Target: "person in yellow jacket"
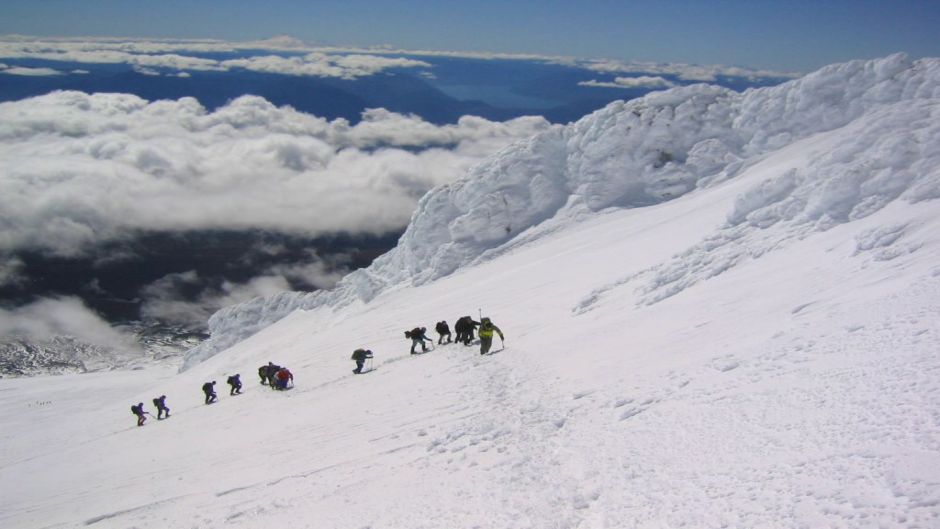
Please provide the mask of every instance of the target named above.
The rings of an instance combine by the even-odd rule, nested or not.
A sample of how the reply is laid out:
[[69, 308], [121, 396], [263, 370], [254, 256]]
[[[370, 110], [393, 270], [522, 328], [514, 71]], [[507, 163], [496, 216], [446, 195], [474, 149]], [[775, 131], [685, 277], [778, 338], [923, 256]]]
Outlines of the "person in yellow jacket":
[[480, 352], [481, 355], [486, 354], [491, 348], [494, 332], [499, 335], [501, 342], [504, 342], [504, 336], [502, 332], [488, 317], [481, 318], [481, 323], [478, 332], [481, 347]]

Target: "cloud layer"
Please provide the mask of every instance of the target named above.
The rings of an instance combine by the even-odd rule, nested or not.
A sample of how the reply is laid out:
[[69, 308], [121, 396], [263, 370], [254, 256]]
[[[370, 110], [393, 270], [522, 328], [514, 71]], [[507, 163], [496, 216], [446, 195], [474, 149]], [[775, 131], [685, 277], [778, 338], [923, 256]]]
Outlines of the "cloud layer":
[[672, 76], [682, 81], [701, 82], [714, 82], [720, 77], [738, 77], [753, 81], [764, 78], [775, 79], [785, 79], [797, 77], [801, 74], [790, 72], [780, 72], [768, 70], [756, 70], [738, 67], [718, 65], [694, 65], [678, 63], [657, 63], [634, 61], [602, 60], [592, 60], [583, 62], [582, 66], [589, 70], [601, 73], [607, 73], [667, 75]]
[[653, 89], [670, 88], [676, 86], [676, 84], [662, 77], [656, 76], [622, 77], [617, 76], [613, 82], [605, 82], [594, 80], [577, 83], [581, 86], [631, 89]]
[[35, 77], [64, 75], [64, 72], [51, 68], [10, 67], [4, 64], [0, 64], [0, 74], [27, 76]]
[[80, 299], [73, 297], [46, 298], [13, 310], [0, 309], [0, 336], [32, 336], [37, 337], [70, 336], [86, 343], [99, 345], [121, 350], [139, 350], [133, 338], [111, 327], [111, 325], [85, 306]]
[[86, 249], [102, 241], [119, 240], [140, 231], [178, 231], [216, 229], [258, 229], [309, 236], [337, 232], [379, 234], [405, 227], [420, 197], [433, 186], [453, 181], [476, 163], [514, 141], [551, 127], [542, 117], [527, 117], [499, 123], [467, 116], [455, 124], [438, 126], [417, 118], [377, 109], [366, 111], [356, 126], [341, 118], [332, 122], [285, 107], [279, 108], [258, 97], [244, 96], [210, 113], [194, 99], [149, 102], [132, 95], [56, 92], [45, 96], [0, 104], [0, 164], [7, 168], [0, 177], [0, 252], [13, 254], [26, 247], [65, 256], [82, 255]]
[[[287, 45], [286, 41], [277, 39], [263, 42], [234, 44], [217, 41], [126, 41], [111, 39], [33, 39], [22, 37], [5, 37], [0, 40], [0, 59], [35, 59], [51, 61], [94, 64], [128, 64], [138, 71], [150, 75], [161, 75], [160, 69], [177, 71], [174, 75], [189, 71], [225, 71], [237, 69], [297, 76], [331, 77], [349, 79], [372, 75], [391, 68], [426, 68], [432, 66], [427, 62], [401, 57], [393, 57], [358, 52], [338, 53]], [[234, 52], [243, 49], [288, 52], [301, 55], [264, 55], [225, 60], [219, 60], [196, 56], [194, 54]], [[48, 68], [8, 68], [4, 73], [22, 75], [52, 75], [64, 73]]]
[[[438, 126], [416, 117], [372, 108], [356, 126], [343, 119], [329, 121], [247, 95], [211, 113], [193, 99], [149, 102], [133, 95], [60, 92], [0, 105], [0, 208], [0, 286], [20, 286], [27, 272], [18, 254], [27, 250], [78, 258], [101, 258], [96, 251], [106, 243], [131, 239], [145, 231], [185, 232], [200, 230], [257, 230], [309, 237], [335, 233], [381, 234], [404, 229], [422, 195], [432, 187], [455, 180], [475, 164], [509, 144], [552, 126], [540, 116], [502, 122], [464, 116], [457, 124]], [[199, 276], [194, 272], [171, 274], [141, 289], [141, 317], [198, 328], [220, 307], [300, 286], [330, 288], [348, 269], [348, 255], [310, 256], [290, 264], [269, 265], [241, 282]], [[0, 336], [16, 332], [40, 336], [71, 335], [95, 343], [124, 345], [121, 335], [107, 332], [107, 323], [75, 298], [54, 298], [0, 313]]]
[[[781, 79], [796, 77], [795, 73], [712, 65], [694, 65], [678, 63], [660, 63], [521, 54], [430, 50], [411, 50], [388, 47], [349, 47], [311, 46], [287, 35], [259, 41], [233, 42], [214, 40], [134, 40], [114, 38], [47, 38], [3, 35], [0, 39], [0, 59], [31, 59], [96, 64], [127, 64], [141, 71], [156, 72], [160, 69], [176, 71], [170, 75], [193, 71], [224, 71], [234, 69], [302, 76], [332, 77], [351, 79], [372, 75], [393, 68], [433, 68], [432, 64], [413, 57], [447, 57], [483, 60], [505, 60], [538, 61], [569, 66], [607, 74], [668, 75], [681, 81], [714, 82], [721, 76], [746, 78], [752, 81], [764, 78]], [[239, 54], [245, 57], [226, 60], [209, 59], [204, 54]], [[600, 81], [586, 86], [609, 86]]]
[[334, 255], [325, 260], [310, 250], [306, 258], [289, 264], [278, 264], [257, 270], [254, 277], [241, 282], [202, 277], [195, 271], [169, 274], [142, 288], [140, 292], [143, 302], [140, 313], [141, 319], [148, 321], [157, 321], [193, 329], [203, 329], [210, 316], [223, 307], [244, 302], [256, 297], [265, 297], [286, 291], [295, 290], [298, 284], [319, 289], [331, 288], [343, 276], [350, 271], [347, 265], [350, 259], [344, 254]]

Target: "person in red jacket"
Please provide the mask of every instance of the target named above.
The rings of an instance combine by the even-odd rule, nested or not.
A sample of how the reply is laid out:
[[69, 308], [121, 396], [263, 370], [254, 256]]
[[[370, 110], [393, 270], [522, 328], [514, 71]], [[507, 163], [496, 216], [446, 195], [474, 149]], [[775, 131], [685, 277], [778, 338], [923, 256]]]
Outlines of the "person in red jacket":
[[293, 380], [293, 376], [291, 372], [285, 367], [276, 372], [275, 378], [278, 390], [284, 390], [288, 388], [288, 383], [292, 384]]

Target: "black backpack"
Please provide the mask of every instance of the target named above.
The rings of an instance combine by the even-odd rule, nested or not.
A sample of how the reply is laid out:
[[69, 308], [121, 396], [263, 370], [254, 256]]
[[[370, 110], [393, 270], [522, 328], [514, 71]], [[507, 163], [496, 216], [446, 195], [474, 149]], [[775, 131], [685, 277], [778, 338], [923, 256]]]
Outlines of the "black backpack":
[[132, 405], [131, 408], [132, 414], [137, 415], [141, 414], [140, 413], [140, 411], [137, 405]]
[[405, 334], [406, 339], [411, 339], [412, 337], [412, 332], [410, 331], [404, 331], [404, 336]]

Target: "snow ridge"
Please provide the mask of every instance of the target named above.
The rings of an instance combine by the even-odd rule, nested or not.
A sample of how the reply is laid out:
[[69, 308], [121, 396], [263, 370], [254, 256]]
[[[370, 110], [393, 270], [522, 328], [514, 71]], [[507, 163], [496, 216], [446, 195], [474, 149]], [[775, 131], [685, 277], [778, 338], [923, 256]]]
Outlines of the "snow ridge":
[[[940, 197], [940, 59], [912, 60], [899, 53], [882, 59], [833, 65], [775, 87], [736, 92], [707, 84], [670, 89], [627, 102], [616, 102], [565, 127], [558, 126], [512, 145], [470, 170], [462, 180], [433, 189], [421, 201], [397, 247], [366, 268], [346, 276], [333, 290], [313, 293], [288, 292], [222, 309], [209, 320], [210, 339], [186, 354], [184, 371], [298, 309], [333, 308], [367, 302], [392, 286], [424, 284], [493, 257], [510, 242], [528, 241], [582, 216], [606, 209], [650, 206], [726, 182], [767, 155], [801, 141], [821, 141], [821, 148], [800, 167], [789, 167], [739, 196], [724, 226], [718, 227], [714, 236], [644, 274], [641, 303], [656, 303], [699, 281], [718, 274], [742, 259], [754, 258], [780, 244], [779, 233], [770, 238], [762, 233], [769, 227], [785, 231], [784, 241], [865, 217], [899, 199], [918, 201]], [[872, 234], [858, 241], [859, 251], [868, 251], [893, 234]], [[606, 294], [603, 288], [574, 308], [576, 312], [587, 310]], [[635, 279], [625, 278], [606, 289], [611, 291]], [[753, 242], [762, 238], [768, 242], [755, 251]], [[744, 237], [749, 244], [735, 244]]]

